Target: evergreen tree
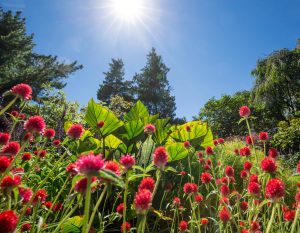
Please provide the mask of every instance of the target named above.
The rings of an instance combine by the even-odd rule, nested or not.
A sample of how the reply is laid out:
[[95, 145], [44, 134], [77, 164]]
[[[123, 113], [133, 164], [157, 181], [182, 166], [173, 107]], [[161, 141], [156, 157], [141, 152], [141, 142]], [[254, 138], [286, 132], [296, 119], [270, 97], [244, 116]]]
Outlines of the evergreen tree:
[[117, 95], [121, 97], [125, 100], [129, 101], [133, 99], [131, 91], [131, 81], [124, 81], [124, 76], [125, 72], [124, 65], [123, 61], [120, 59], [112, 59], [112, 61], [109, 65], [109, 70], [108, 72], [104, 72], [105, 78], [103, 82], [100, 86], [97, 92], [97, 96], [98, 100], [105, 102], [108, 104], [110, 104], [112, 98]]
[[43, 96], [43, 87], [45, 84], [55, 89], [62, 89], [66, 84], [63, 80], [71, 74], [82, 67], [75, 62], [68, 64], [59, 62], [56, 56], [44, 55], [33, 52], [34, 45], [33, 40], [33, 35], [27, 35], [26, 32], [25, 19], [21, 18], [21, 11], [14, 14], [10, 11], [5, 12], [1, 7], [0, 10], [0, 94], [8, 90], [13, 86], [19, 83], [27, 83], [33, 88], [33, 98], [39, 97]]
[[145, 67], [142, 69], [140, 74], [136, 74], [133, 79], [135, 87], [135, 91], [137, 99], [141, 100], [147, 107], [151, 114], [155, 114], [159, 113], [160, 117], [169, 117], [174, 120], [176, 107], [175, 102], [175, 97], [170, 94], [171, 88], [168, 81], [167, 76], [169, 69], [163, 62], [162, 57], [157, 54], [154, 48], [153, 48], [147, 56], [147, 61]]

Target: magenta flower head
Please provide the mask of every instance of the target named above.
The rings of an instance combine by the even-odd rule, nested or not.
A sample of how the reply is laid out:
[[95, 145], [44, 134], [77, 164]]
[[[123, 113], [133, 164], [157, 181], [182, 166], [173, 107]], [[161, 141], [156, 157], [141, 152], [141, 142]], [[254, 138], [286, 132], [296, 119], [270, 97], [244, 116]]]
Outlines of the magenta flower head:
[[22, 99], [29, 100], [33, 99], [32, 98], [31, 93], [32, 95], [32, 90], [30, 86], [26, 84], [20, 83], [22, 84], [18, 84], [12, 87], [11, 92], [13, 94], [17, 96]]
[[136, 194], [134, 200], [134, 206], [138, 214], [144, 214], [151, 206], [152, 198], [152, 194], [149, 190], [145, 189], [141, 190], [139, 190]]
[[205, 150], [205, 151], [207, 155], [211, 155], [215, 153], [214, 152], [212, 148], [213, 147], [207, 146]]
[[268, 133], [266, 132], [260, 132], [259, 135], [259, 140], [263, 141], [267, 141], [269, 138]]
[[251, 111], [248, 106], [242, 106], [239, 111], [240, 117], [248, 118], [250, 116], [251, 112]]
[[78, 169], [79, 173], [83, 174], [90, 177], [94, 175], [97, 175], [99, 171], [103, 168], [104, 164], [104, 160], [102, 159], [102, 155], [96, 155], [96, 157], [92, 151], [90, 154], [86, 155], [81, 155], [80, 157], [75, 163]]
[[0, 132], [0, 145], [5, 145], [9, 142], [10, 138], [11, 137], [9, 133], [4, 133]]
[[120, 159], [120, 163], [124, 168], [125, 171], [129, 170], [131, 167], [135, 165], [135, 158], [132, 156], [128, 154], [127, 155], [123, 155]]
[[148, 134], [152, 134], [155, 133], [156, 129], [156, 127], [152, 124], [147, 124], [144, 128], [144, 132]]
[[84, 132], [84, 129], [82, 125], [80, 124], [75, 124], [73, 125], [68, 129], [67, 134], [70, 138], [76, 139], [80, 139]]
[[18, 217], [14, 211], [8, 210], [0, 213], [0, 227], [1, 225], [0, 232], [3, 233], [10, 233], [14, 232], [15, 229], [17, 225], [18, 219]]
[[20, 149], [20, 144], [16, 141], [12, 141], [10, 142], [4, 146], [3, 145], [2, 149], [0, 153], [0, 155], [3, 155], [13, 157], [17, 155]]
[[274, 179], [269, 180], [266, 186], [266, 197], [272, 199], [274, 201], [275, 201], [281, 198], [285, 195], [285, 186], [284, 182], [280, 179], [276, 178], [272, 178]]
[[45, 138], [49, 139], [53, 139], [55, 135], [55, 130], [51, 128], [49, 128], [45, 130], [43, 135], [44, 135]]
[[161, 170], [163, 170], [166, 164], [168, 159], [168, 155], [166, 150], [163, 146], [159, 146], [161, 147], [156, 148], [153, 155], [153, 161], [156, 166]]
[[40, 116], [31, 116], [24, 124], [24, 129], [32, 133], [35, 133], [39, 134], [44, 132], [46, 125], [44, 119]]

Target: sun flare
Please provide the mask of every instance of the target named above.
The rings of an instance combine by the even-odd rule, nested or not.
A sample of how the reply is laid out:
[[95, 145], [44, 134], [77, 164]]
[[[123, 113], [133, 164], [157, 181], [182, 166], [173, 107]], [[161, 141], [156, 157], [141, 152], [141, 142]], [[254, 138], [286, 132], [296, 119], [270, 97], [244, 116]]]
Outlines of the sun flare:
[[119, 20], [123, 22], [130, 23], [134, 23], [142, 18], [145, 13], [145, 8], [143, 4], [144, 0], [111, 0], [110, 9], [111, 7], [111, 13]]

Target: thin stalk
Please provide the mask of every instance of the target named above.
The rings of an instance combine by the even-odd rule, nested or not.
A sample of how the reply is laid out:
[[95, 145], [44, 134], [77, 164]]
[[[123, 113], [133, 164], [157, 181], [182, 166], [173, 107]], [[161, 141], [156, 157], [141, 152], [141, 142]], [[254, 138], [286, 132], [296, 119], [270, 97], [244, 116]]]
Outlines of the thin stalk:
[[94, 208], [89, 221], [87, 231], [88, 233], [92, 225], [93, 221], [94, 218], [99, 206], [100, 205], [107, 190], [107, 185], [106, 185], [103, 190]]
[[271, 230], [273, 221], [274, 221], [275, 214], [276, 210], [276, 205], [278, 204], [275, 203], [272, 208], [272, 210], [271, 217], [268, 223], [267, 228], [265, 233], [269, 233]]
[[90, 208], [91, 192], [91, 186], [90, 188], [91, 182], [91, 176], [87, 176], [87, 185], [85, 199], [84, 215], [83, 220], [83, 226], [82, 233], [88, 233], [88, 229], [89, 213]]
[[6, 110], [10, 108], [15, 102], [18, 98], [17, 95], [13, 100], [0, 111], [0, 117], [5, 111], [6, 113]]
[[125, 184], [124, 197], [123, 206], [124, 204], [123, 211], [123, 233], [126, 233], [126, 227], [124, 227], [126, 223], [126, 219], [127, 205], [127, 199], [128, 183], [128, 172], [126, 172]]
[[30, 233], [33, 233], [35, 229], [36, 224], [35, 223], [37, 215], [37, 211], [39, 204], [39, 200], [34, 207], [33, 212], [32, 224], [30, 225], [32, 226], [30, 230]]
[[8, 199], [8, 203], [6, 204], [8, 204], [7, 208], [9, 209], [7, 210], [11, 210], [12, 199], [11, 196], [12, 193], [10, 189], [7, 194]]
[[171, 227], [171, 232], [175, 233], [173, 232], [175, 232], [174, 225], [174, 224], [176, 220], [175, 221], [177, 210], [177, 208], [175, 208], [173, 216], [173, 219]]
[[246, 117], [246, 122], [249, 133], [251, 140], [255, 156], [256, 160], [256, 163], [258, 167], [258, 160], [255, 148], [254, 142], [254, 138], [252, 136], [250, 125], [247, 118]]
[[296, 228], [297, 222], [299, 219], [300, 210], [299, 206], [297, 206], [297, 210], [295, 216], [295, 218], [294, 218], [291, 230], [291, 233], [294, 233]]

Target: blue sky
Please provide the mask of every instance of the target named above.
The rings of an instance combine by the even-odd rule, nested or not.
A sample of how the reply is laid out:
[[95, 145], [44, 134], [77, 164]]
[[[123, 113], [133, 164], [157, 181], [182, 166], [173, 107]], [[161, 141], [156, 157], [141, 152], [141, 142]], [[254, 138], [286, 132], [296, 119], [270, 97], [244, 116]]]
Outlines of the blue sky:
[[164, 0], [143, 0], [144, 7], [140, 15], [141, 19], [131, 24], [119, 20], [107, 4], [110, 0], [0, 0], [1, 5], [7, 10], [21, 10], [26, 20], [28, 33], [35, 33], [34, 41], [37, 45], [35, 50], [40, 53], [56, 55], [62, 60], [69, 61], [76, 60], [85, 67], [71, 77], [65, 90], [69, 100], [78, 100], [83, 106], [92, 97], [96, 98], [96, 92], [99, 85], [104, 79], [102, 72], [106, 72], [111, 58], [122, 58], [125, 64], [126, 74], [126, 79], [131, 79], [135, 72], [139, 72], [146, 62], [146, 55], [151, 47], [155, 47], [170, 70], [168, 77], [173, 89], [172, 93], [176, 98], [177, 109], [176, 114], [180, 117], [185, 116], [189, 119], [198, 113], [200, 108], [210, 98], [214, 96], [219, 97], [223, 94], [231, 94], [237, 91], [251, 88], [254, 80], [250, 73], [255, 66], [257, 59], [265, 57], [274, 50], [282, 48], [293, 48], [300, 37], [300, 0], [293, 0]]

